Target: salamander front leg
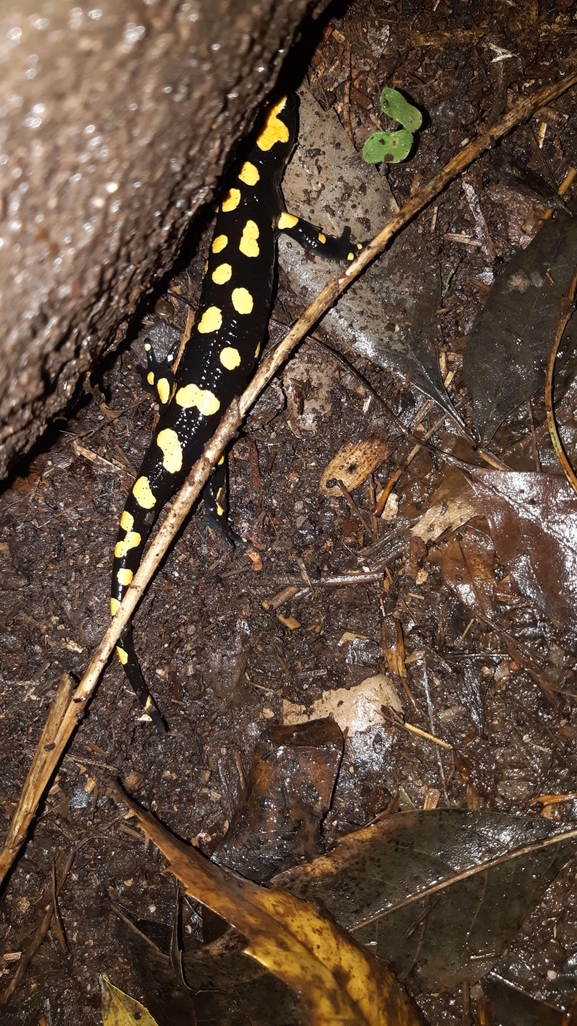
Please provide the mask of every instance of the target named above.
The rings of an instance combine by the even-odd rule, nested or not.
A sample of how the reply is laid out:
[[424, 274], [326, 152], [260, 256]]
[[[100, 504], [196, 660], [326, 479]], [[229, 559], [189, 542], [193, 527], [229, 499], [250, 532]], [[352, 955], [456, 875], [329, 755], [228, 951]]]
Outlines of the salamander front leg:
[[277, 229], [292, 238], [306, 250], [325, 258], [341, 262], [351, 262], [363, 248], [363, 244], [352, 242], [350, 237], [351, 231], [349, 227], [345, 227], [341, 236], [337, 237], [326, 235], [318, 228], [306, 221], [284, 211], [279, 217], [277, 223]]
[[137, 367], [143, 379], [143, 385], [146, 390], [152, 393], [161, 407], [168, 404], [172, 396], [173, 390], [173, 373], [171, 367], [175, 353], [169, 354], [166, 360], [158, 360], [154, 352], [151, 340], [146, 338], [144, 344], [147, 361], [147, 367]]

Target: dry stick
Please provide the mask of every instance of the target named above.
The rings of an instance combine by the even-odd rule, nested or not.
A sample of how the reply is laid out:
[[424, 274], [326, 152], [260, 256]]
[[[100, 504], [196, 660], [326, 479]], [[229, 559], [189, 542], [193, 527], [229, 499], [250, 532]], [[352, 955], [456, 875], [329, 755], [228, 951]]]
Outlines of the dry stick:
[[545, 402], [547, 422], [550, 436], [554, 449], [567, 479], [576, 494], [577, 492], [577, 478], [564, 449], [557, 427], [553, 405], [553, 382], [556, 357], [567, 325], [572, 316], [577, 288], [577, 267], [572, 278], [567, 296], [563, 300], [564, 311], [558, 326], [548, 362], [545, 390]]
[[[477, 139], [458, 154], [392, 218], [384, 228], [338, 278], [332, 279], [299, 318], [276, 349], [264, 359], [255, 376], [241, 397], [232, 403], [201, 457], [193, 467], [185, 484], [175, 499], [163, 524], [152, 541], [118, 610], [96, 651], [66, 711], [52, 749], [48, 752], [39, 748], [35, 759], [42, 763], [43, 775], [38, 781], [34, 795], [34, 808], [30, 800], [30, 819], [47, 783], [76, 727], [119, 638], [140, 600], [148, 584], [225, 448], [235, 436], [251, 406], [299, 342], [365, 268], [383, 251], [394, 236], [437, 196], [469, 165], [517, 125], [577, 83], [577, 50], [562, 65], [563, 77], [551, 85], [543, 87], [530, 97], [518, 101], [500, 123], [481, 132]], [[11, 845], [0, 852], [0, 884], [11, 865], [25, 837], [10, 827]], [[28, 777], [24, 787], [30, 793], [30, 782]]]
[[8, 831], [0, 857], [0, 882], [2, 881], [25, 838], [31, 822], [37, 810], [38, 804], [52, 774], [54, 764], [47, 773], [46, 765], [50, 760], [49, 755], [55, 748], [55, 740], [65, 714], [69, 706], [73, 688], [72, 680], [65, 674], [61, 679], [54, 701], [51, 707], [30, 768]]

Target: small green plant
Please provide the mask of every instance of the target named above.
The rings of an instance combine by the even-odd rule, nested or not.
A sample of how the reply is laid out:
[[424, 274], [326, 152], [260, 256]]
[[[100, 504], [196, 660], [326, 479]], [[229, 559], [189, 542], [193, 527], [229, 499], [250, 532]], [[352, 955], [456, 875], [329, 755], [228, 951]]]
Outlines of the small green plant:
[[380, 99], [381, 110], [389, 117], [400, 124], [403, 128], [393, 131], [381, 131], [373, 133], [364, 144], [362, 152], [363, 159], [368, 163], [376, 164], [383, 162], [398, 163], [406, 159], [412, 149], [414, 138], [414, 133], [422, 127], [422, 116], [419, 110], [407, 101], [399, 91], [391, 88], [384, 88], [381, 94]]

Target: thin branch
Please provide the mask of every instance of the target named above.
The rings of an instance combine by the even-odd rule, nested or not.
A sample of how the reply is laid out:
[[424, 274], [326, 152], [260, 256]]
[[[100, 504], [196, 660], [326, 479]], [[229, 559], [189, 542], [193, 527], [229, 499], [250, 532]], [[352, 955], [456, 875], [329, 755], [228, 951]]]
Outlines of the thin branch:
[[577, 288], [577, 267], [573, 274], [568, 293], [563, 299], [563, 309], [549, 357], [547, 371], [545, 390], [545, 402], [547, 422], [552, 444], [565, 475], [573, 490], [577, 494], [577, 478], [564, 449], [557, 427], [553, 405], [553, 386], [555, 363], [558, 351], [566, 328], [574, 312], [574, 305]]

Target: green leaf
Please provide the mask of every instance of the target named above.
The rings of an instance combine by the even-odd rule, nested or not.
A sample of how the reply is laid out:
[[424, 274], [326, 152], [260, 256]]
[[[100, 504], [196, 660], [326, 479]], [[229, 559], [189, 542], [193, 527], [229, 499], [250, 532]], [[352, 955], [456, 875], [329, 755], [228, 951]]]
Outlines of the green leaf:
[[386, 132], [382, 131], [374, 133], [364, 144], [362, 152], [363, 159], [368, 163], [376, 164], [382, 162], [397, 163], [406, 159], [409, 154], [413, 144], [413, 134], [404, 129], [393, 132]]
[[416, 107], [409, 103], [399, 91], [391, 88], [384, 88], [380, 97], [380, 102], [383, 112], [391, 118], [399, 123], [410, 132], [415, 132], [421, 128], [423, 119], [421, 113]]

